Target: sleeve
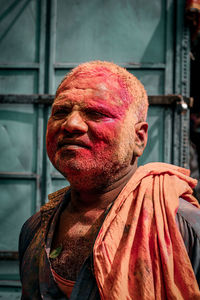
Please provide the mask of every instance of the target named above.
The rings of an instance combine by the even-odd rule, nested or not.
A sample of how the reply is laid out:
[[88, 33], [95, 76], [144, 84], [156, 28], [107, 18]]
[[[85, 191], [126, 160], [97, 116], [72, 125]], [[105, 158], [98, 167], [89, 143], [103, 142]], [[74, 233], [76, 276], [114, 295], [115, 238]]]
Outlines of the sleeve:
[[189, 203], [182, 199], [180, 199], [180, 203], [178, 211], [176, 217], [176, 221], [183, 239], [187, 252], [189, 257], [198, 283], [200, 288], [200, 210]]
[[26, 221], [22, 227], [19, 238], [19, 247], [18, 245], [19, 257], [20, 275], [21, 278], [21, 267], [23, 259], [24, 254], [27, 248], [34, 236], [41, 224], [41, 216], [40, 212], [39, 212], [35, 214]]

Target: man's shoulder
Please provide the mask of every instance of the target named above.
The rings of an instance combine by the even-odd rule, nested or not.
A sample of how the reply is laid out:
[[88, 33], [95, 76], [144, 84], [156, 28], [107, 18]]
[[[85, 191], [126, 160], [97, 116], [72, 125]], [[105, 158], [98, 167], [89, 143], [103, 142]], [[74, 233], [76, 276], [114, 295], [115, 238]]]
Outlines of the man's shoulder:
[[40, 211], [39, 211], [29, 218], [23, 225], [20, 233], [19, 240], [19, 256], [20, 264], [21, 266], [22, 259], [25, 252], [28, 246], [32, 240], [35, 234], [41, 226], [41, 215]]
[[194, 273], [197, 279], [197, 281], [200, 287], [200, 209], [196, 207], [190, 203], [180, 198], [178, 212], [177, 210], [176, 221], [178, 226], [186, 248], [189, 257], [193, 268]]
[[21, 236], [28, 235], [32, 232], [34, 232], [41, 226], [42, 218], [43, 220], [43, 215], [47, 214], [54, 209], [60, 204], [64, 197], [66, 193], [69, 189], [69, 187], [66, 187], [59, 190], [48, 195], [48, 197], [49, 201], [40, 208], [40, 211], [37, 212], [28, 219], [23, 225], [21, 231]]
[[190, 226], [197, 236], [200, 241], [200, 209], [193, 205], [189, 202], [181, 198], [179, 200], [179, 207], [177, 213], [178, 218], [179, 220], [179, 224], [183, 224], [181, 222], [181, 220], [185, 220], [183, 221], [187, 222], [188, 226]]
[[45, 227], [45, 223], [48, 222], [49, 219], [54, 211], [62, 201], [65, 195], [69, 189], [69, 187], [65, 187], [65, 188], [59, 190], [55, 192], [50, 194], [48, 197], [49, 201], [40, 208], [40, 211], [31, 216], [23, 225], [20, 233], [19, 240], [19, 256], [22, 257], [26, 249], [34, 237], [36, 233], [44, 227]]
[[70, 188], [71, 187], [67, 186], [52, 193], [48, 195], [48, 199], [49, 201], [40, 208], [40, 210], [42, 214], [47, 211], [54, 209], [56, 206], [62, 202], [65, 195], [69, 190]]
[[64, 196], [69, 189], [69, 187], [66, 187], [59, 190], [48, 195], [48, 197], [49, 201], [42, 206], [41, 205], [40, 211], [39, 211], [34, 214], [23, 224], [21, 232], [22, 231], [29, 231], [34, 228], [38, 226], [41, 222], [41, 219], [43, 212], [50, 210], [54, 208], [62, 201]]
[[21, 238], [26, 239], [26, 235], [27, 235], [31, 232], [35, 232], [38, 227], [40, 226], [41, 222], [41, 215], [40, 211], [38, 212], [33, 215], [23, 224], [20, 235]]

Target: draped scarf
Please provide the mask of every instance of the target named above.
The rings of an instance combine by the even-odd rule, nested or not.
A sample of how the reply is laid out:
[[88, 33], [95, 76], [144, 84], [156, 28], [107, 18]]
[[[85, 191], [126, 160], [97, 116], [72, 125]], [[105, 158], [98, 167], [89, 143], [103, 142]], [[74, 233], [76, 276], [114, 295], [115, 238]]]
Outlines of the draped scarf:
[[189, 170], [163, 163], [151, 163], [138, 168], [132, 177], [123, 189], [115, 201], [100, 230], [93, 249], [94, 269], [96, 279], [100, 294], [102, 299], [117, 300], [130, 299], [149, 300], [158, 299], [162, 300], [167, 299], [200, 299], [200, 293], [196, 279], [182, 238], [175, 220], [175, 216], [178, 209], [180, 197], [199, 207], [197, 200], [192, 195], [194, 186], [196, 185], [196, 180], [189, 177]]

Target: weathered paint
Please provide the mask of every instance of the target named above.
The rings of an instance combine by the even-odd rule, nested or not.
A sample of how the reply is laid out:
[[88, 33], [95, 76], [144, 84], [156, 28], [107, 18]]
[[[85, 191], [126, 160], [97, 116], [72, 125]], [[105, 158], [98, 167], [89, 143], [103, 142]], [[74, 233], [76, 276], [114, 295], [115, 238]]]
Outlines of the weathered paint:
[[[183, 43], [183, 12], [184, 1], [178, 1], [177, 18], [177, 27], [175, 32], [173, 23], [175, 8], [175, 2], [171, 0], [157, 0], [152, 3], [131, 1], [126, 1], [126, 5], [112, 0], [106, 2], [102, 8], [101, 1], [92, 1], [87, 5], [82, 1], [27, 1], [23, 0], [18, 2], [4, 1], [2, 5], [2, 22], [0, 76], [0, 93], [9, 94], [22, 94], [45, 93], [53, 94], [62, 77], [73, 67], [86, 60], [99, 59], [111, 60], [125, 67], [142, 81], [149, 94], [153, 95], [177, 93], [182, 93], [182, 89], [189, 80], [189, 72], [182, 63], [189, 52], [187, 43]], [[46, 194], [63, 186], [67, 183], [44, 158], [42, 142], [44, 134], [48, 112], [47, 107], [39, 107], [41, 112], [37, 113], [38, 108], [35, 104], [34, 117], [36, 121], [33, 137], [34, 168], [25, 173], [23, 169], [11, 170], [11, 173], [3, 173], [2, 188], [6, 182], [13, 184], [13, 188], [8, 190], [1, 189], [2, 198], [9, 204], [10, 211], [15, 211], [16, 197], [27, 205], [17, 206], [19, 214], [16, 221], [17, 227], [30, 214], [46, 199]], [[178, 143], [183, 122], [187, 129], [188, 120], [183, 115], [181, 123], [177, 112], [173, 118], [174, 110], [170, 107], [170, 113], [166, 113], [165, 106], [150, 107], [148, 121], [152, 126], [149, 138], [153, 142], [149, 144], [140, 163], [154, 160], [172, 162], [172, 146]], [[29, 116], [24, 118], [17, 109], [18, 105], [14, 104], [15, 110], [11, 107], [4, 112], [6, 120], [1, 118], [1, 125], [10, 132], [15, 127], [16, 134], [8, 135], [13, 145], [21, 145], [21, 149], [13, 148], [22, 153], [30, 139], [30, 114], [25, 112]], [[183, 151], [188, 134], [186, 130], [180, 145], [173, 150], [175, 163], [180, 164], [188, 160], [188, 153]], [[9, 153], [4, 138], [0, 143], [5, 150], [1, 152], [2, 162], [1, 167], [5, 170], [14, 166], [10, 159], [15, 157]], [[2, 268], [1, 278], [17, 279], [17, 267]], [[13, 234], [13, 247], [5, 250], [17, 250], [17, 234]], [[2, 293], [3, 297], [12, 298], [7, 286], [7, 292]], [[4, 235], [6, 240], [5, 245], [9, 242], [10, 235]], [[174, 51], [174, 40], [176, 40], [176, 57]], [[29, 133], [25, 134], [23, 126], [27, 128]], [[36, 181], [38, 189], [34, 195]], [[74, 39], [76, 30], [79, 38]], [[84, 20], [80, 27], [78, 20]], [[172, 73], [176, 64], [176, 73]], [[172, 126], [172, 119], [177, 120]], [[188, 41], [187, 33], [184, 42]], [[185, 157], [180, 160], [181, 154]], [[31, 149], [27, 153], [31, 155]], [[22, 137], [23, 141], [18, 143]], [[42, 103], [46, 104], [46, 100]], [[44, 116], [44, 124], [42, 120]]]

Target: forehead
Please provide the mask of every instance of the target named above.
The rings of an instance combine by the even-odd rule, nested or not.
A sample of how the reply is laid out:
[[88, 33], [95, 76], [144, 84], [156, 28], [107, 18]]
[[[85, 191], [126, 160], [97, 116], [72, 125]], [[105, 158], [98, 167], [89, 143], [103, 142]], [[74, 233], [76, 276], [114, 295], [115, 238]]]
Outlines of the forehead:
[[91, 100], [91, 98], [95, 101], [103, 101], [108, 104], [120, 106], [127, 106], [131, 103], [131, 98], [126, 88], [124, 83], [120, 77], [116, 74], [114, 74], [109, 71], [102, 72], [96, 72], [91, 73], [83, 72], [78, 73], [65, 79], [59, 87], [57, 91], [55, 102], [60, 99], [66, 97], [66, 99], [80, 101], [82, 100], [87, 101]]

